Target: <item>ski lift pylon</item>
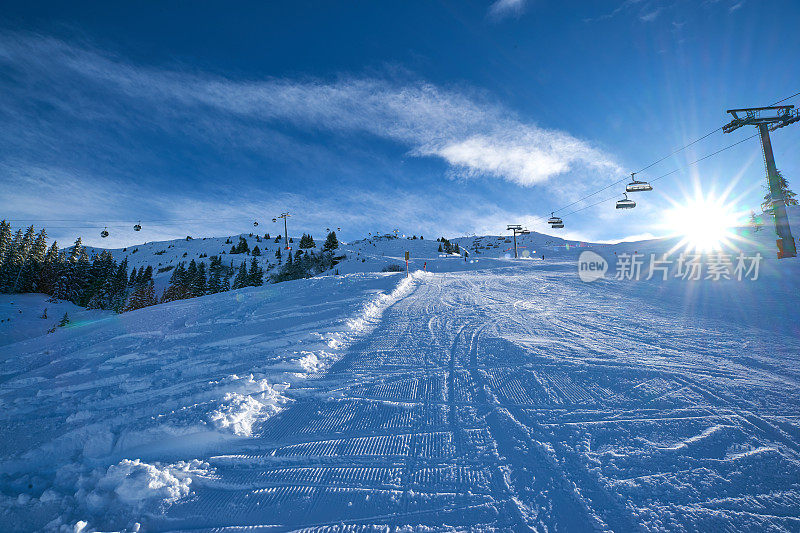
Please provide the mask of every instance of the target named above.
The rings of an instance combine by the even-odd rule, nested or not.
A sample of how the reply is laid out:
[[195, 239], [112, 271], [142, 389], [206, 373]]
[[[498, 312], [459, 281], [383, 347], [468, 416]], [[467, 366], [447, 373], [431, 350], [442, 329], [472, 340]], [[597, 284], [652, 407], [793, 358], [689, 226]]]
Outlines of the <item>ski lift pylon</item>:
[[636, 205], [635, 201], [628, 199], [627, 193], [623, 193], [624, 195], [624, 199], [618, 200], [616, 203], [616, 209], [633, 209]]
[[626, 192], [639, 192], [652, 191], [653, 187], [647, 181], [636, 180], [635, 175], [637, 173], [631, 173], [631, 182], [626, 185]]

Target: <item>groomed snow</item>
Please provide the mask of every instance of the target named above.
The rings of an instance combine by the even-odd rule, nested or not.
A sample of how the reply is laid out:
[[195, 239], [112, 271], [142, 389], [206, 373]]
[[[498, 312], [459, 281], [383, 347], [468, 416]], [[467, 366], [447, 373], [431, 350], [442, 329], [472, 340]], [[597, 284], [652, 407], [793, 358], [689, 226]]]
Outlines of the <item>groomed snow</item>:
[[[100, 313], [54, 332], [9, 345], [2, 350], [1, 429], [2, 530], [52, 529], [83, 522], [85, 527], [133, 527], [144, 517], [189, 494], [192, 484], [214, 472], [195, 458], [204, 452], [250, 436], [270, 418], [292, 403], [287, 391], [330, 366], [355, 339], [371, 330], [386, 307], [413, 289], [414, 281], [396, 274], [361, 274], [345, 277], [325, 277], [228, 292], [201, 298], [174, 302], [119, 315]], [[25, 295], [13, 305], [27, 299], [37, 309], [42, 295]]]
[[[766, 253], [758, 281], [606, 280], [580, 282], [575, 260], [584, 248], [547, 244], [546, 236], [532, 235], [526, 245], [532, 250], [547, 246], [547, 260], [510, 260], [504, 238], [482, 237], [478, 258], [438, 257], [436, 241], [375, 240], [345, 244], [349, 259], [339, 266], [341, 274], [241, 290], [81, 321], [80, 326], [0, 345], [0, 530], [106, 530], [153, 531], [222, 528], [238, 531], [313, 528], [479, 529], [705, 531], [795, 531], [800, 529], [800, 304], [800, 261], [776, 261], [768, 230], [747, 251]], [[611, 261], [626, 251], [664, 252], [671, 241], [592, 247]], [[412, 275], [375, 273], [388, 264], [401, 264], [404, 250], [412, 251]]]

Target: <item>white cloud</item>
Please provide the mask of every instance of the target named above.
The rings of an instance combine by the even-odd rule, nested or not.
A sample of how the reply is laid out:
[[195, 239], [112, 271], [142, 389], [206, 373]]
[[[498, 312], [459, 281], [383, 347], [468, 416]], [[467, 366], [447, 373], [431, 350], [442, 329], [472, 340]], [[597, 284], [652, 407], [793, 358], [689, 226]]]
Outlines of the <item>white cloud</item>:
[[[339, 135], [361, 134], [388, 140], [406, 147], [411, 156], [439, 158], [451, 165], [451, 174], [468, 178], [484, 176], [500, 178], [526, 187], [580, 169], [610, 173], [618, 170], [611, 157], [592, 145], [565, 132], [544, 128], [515, 116], [513, 112], [484, 98], [414, 80], [343, 77], [336, 80], [292, 79], [235, 80], [209, 74], [134, 66], [93, 50], [71, 46], [58, 40], [16, 36], [16, 40], [0, 37], [0, 62], [28, 72], [29, 76], [52, 79], [55, 94], [80, 94], [82, 105], [67, 112], [94, 115], [116, 121], [147, 121], [147, 125], [197, 136], [199, 131], [218, 142], [255, 143], [241, 131], [262, 131], [289, 126], [311, 133], [327, 132]], [[143, 107], [147, 111], [138, 115], [130, 110]], [[104, 101], [89, 100], [106, 94], [110, 96]], [[120, 116], [114, 116], [113, 102]]]
[[645, 22], [651, 22], [655, 20], [660, 14], [662, 10], [663, 9], [659, 8], [654, 10], [653, 10], [643, 14], [640, 17], [641, 20]]
[[519, 16], [523, 11], [528, 0], [497, 0], [491, 4], [488, 11], [489, 16], [494, 19], [497, 20], [505, 18], [509, 16]]

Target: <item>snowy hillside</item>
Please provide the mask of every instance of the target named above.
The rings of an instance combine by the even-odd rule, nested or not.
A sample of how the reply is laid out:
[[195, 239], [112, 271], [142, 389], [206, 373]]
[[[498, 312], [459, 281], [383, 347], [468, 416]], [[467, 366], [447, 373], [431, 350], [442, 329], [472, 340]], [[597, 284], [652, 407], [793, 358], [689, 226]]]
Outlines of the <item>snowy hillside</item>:
[[[50, 334], [0, 343], [0, 529], [14, 531], [66, 529], [156, 531], [231, 527], [235, 531], [340, 526], [562, 530], [751, 530], [794, 531], [800, 528], [800, 362], [799, 260], [775, 260], [773, 235], [766, 229], [755, 237], [765, 253], [757, 279], [659, 278], [635, 280], [614, 277], [614, 261], [628, 251], [669, 251], [672, 240], [589, 247], [534, 233], [517, 241], [537, 259], [512, 259], [505, 236], [452, 239], [472, 251], [469, 257], [441, 254], [436, 240], [374, 238], [341, 245], [340, 273], [177, 301], [118, 315], [100, 312]], [[131, 263], [155, 257], [165, 265], [230, 248], [224, 238], [147, 244], [126, 252]], [[588, 284], [579, 279], [576, 259], [583, 250], [595, 250], [610, 263], [608, 276]], [[404, 251], [410, 251], [412, 276], [378, 272], [388, 265], [404, 265]], [[44, 302], [35, 296], [13, 302], [34, 318]]]
[[[411, 239], [403, 237], [373, 236], [348, 243], [341, 242], [336, 254], [347, 258], [335, 268], [341, 273], [376, 272], [390, 265], [404, 265], [404, 252], [409, 251], [412, 257], [409, 265], [412, 270], [428, 267], [429, 271], [473, 270], [501, 265], [514, 256], [514, 246], [511, 234], [452, 238], [451, 242], [460, 246], [461, 254], [448, 256], [438, 250], [440, 243], [435, 239]], [[258, 262], [267, 273], [273, 272], [281, 264], [274, 254], [281, 249], [285, 261], [285, 241], [275, 242], [275, 238], [265, 239], [263, 235], [240, 234], [226, 237], [212, 237], [153, 242], [110, 250], [117, 262], [127, 258], [130, 270], [152, 265], [158, 289], [163, 290], [174, 266], [181, 262], [206, 261], [213, 255], [222, 257], [224, 265], [237, 267], [243, 262], [248, 262], [253, 258], [250, 253], [231, 254], [230, 249], [242, 238], [247, 242], [249, 250], [259, 247]], [[558, 236], [558, 230], [552, 230], [551, 235], [536, 232], [517, 236], [518, 256], [523, 259], [560, 258], [574, 258], [586, 249], [608, 252], [662, 253], [672, 251], [682, 240], [678, 237], [609, 244], [602, 244], [564, 239]], [[764, 226], [758, 233], [745, 226], [732, 229], [730, 243], [723, 248], [729, 253], [745, 252], [752, 253], [759, 252], [766, 257], [775, 257], [775, 237], [772, 220], [764, 216]], [[793, 226], [800, 227], [800, 207], [794, 206], [787, 209]], [[315, 252], [320, 252], [325, 237], [317, 236]], [[299, 237], [293, 237], [291, 245], [293, 252], [298, 249]], [[104, 249], [86, 247], [88, 254], [98, 253]], [[469, 255], [464, 262], [464, 251]]]
[[38, 294], [0, 294], [0, 348], [5, 345], [43, 335], [53, 328], [57, 326], [66, 312], [72, 327], [114, 315], [111, 311], [89, 310], [66, 301], [52, 302], [46, 295]]
[[51, 528], [84, 520], [103, 527], [133, 527], [138, 513], [149, 513], [188, 494], [191, 488], [214, 482], [213, 468], [206, 462], [184, 457], [195, 457], [257, 433], [267, 419], [293, 403], [285, 393], [335, 362], [349, 345], [368, 332], [385, 308], [412, 289], [414, 280], [399, 282], [396, 274], [321, 278], [241, 290], [156, 306], [120, 315], [101, 317], [5, 348], [1, 362], [2, 440], [0, 447], [3, 496], [0, 530]]

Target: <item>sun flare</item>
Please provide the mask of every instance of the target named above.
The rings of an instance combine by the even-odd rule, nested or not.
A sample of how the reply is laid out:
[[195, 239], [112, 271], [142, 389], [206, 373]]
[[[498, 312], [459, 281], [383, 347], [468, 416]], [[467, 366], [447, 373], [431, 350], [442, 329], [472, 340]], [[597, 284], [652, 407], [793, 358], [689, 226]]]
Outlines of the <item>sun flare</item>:
[[715, 198], [698, 194], [695, 198], [689, 199], [667, 211], [665, 218], [665, 225], [671, 235], [682, 238], [677, 247], [697, 252], [711, 252], [716, 251], [729, 244], [737, 237], [733, 229], [738, 225], [741, 214], [736, 212], [734, 206], [725, 203], [724, 199]]

